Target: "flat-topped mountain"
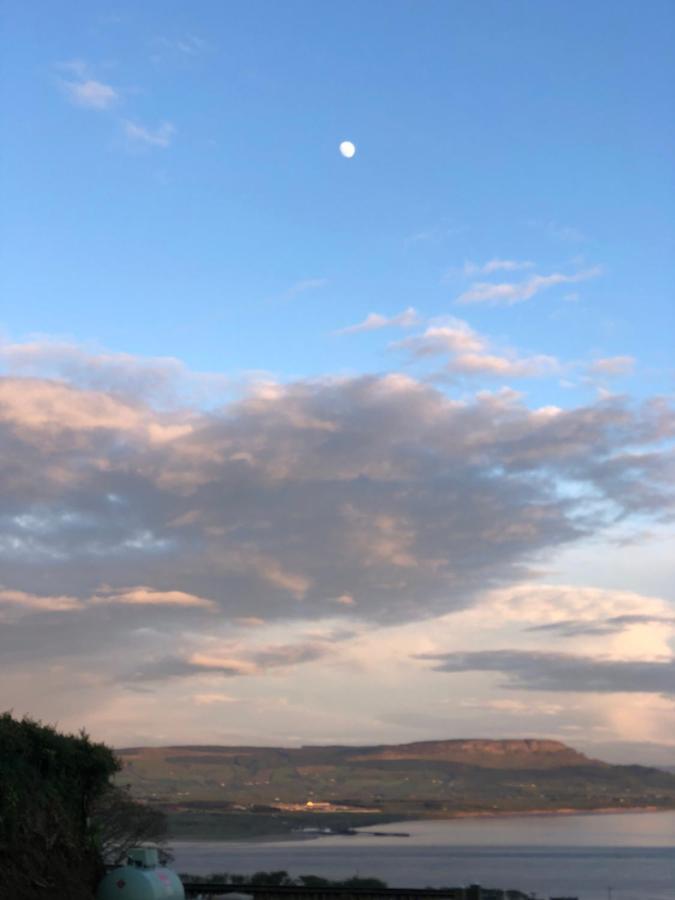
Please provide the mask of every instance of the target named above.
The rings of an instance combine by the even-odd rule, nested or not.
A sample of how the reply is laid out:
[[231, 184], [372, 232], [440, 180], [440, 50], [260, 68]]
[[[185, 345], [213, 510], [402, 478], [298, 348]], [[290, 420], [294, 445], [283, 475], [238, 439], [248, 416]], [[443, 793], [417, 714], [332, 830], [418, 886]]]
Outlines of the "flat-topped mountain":
[[268, 764], [276, 759], [280, 765], [293, 761], [300, 765], [308, 763], [334, 764], [338, 761], [353, 762], [408, 760], [455, 763], [488, 768], [548, 768], [591, 765], [602, 766], [607, 764], [594, 760], [558, 741], [537, 739], [490, 740], [486, 739], [463, 739], [418, 742], [399, 745], [349, 746], [336, 745], [302, 746], [298, 748], [234, 747], [211, 745], [180, 745], [161, 748], [125, 748], [116, 752], [126, 760], [174, 755], [171, 760], [191, 758], [193, 762], [214, 763], [246, 758], [265, 760]]
[[328, 825], [330, 815], [347, 816], [349, 825], [360, 824], [367, 813], [371, 821], [511, 812], [651, 808], [675, 808], [675, 775], [654, 768], [612, 765], [590, 758], [557, 740], [465, 740], [430, 741], [399, 745], [358, 746], [308, 746], [293, 748], [211, 746], [207, 745], [126, 748], [118, 751], [124, 767], [119, 777], [137, 797], [177, 813], [241, 816], [252, 814], [282, 817], [285, 824], [301, 815], [304, 825], [308, 814]]
[[451, 762], [488, 768], [518, 769], [523, 768], [544, 769], [560, 767], [603, 764], [586, 756], [558, 741], [535, 739], [503, 740], [466, 739], [461, 740], [431, 741], [389, 746], [365, 748], [363, 753], [351, 758], [365, 760], [422, 760]]

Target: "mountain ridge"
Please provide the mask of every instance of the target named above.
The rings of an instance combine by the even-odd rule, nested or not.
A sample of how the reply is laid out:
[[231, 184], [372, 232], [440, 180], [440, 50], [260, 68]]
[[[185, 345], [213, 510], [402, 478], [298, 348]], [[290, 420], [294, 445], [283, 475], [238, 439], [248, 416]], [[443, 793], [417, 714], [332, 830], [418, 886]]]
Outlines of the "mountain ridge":
[[265, 747], [197, 744], [122, 748], [117, 752], [124, 765], [118, 781], [128, 785], [135, 798], [168, 811], [176, 836], [237, 837], [289, 832], [304, 827], [352, 828], [362, 825], [415, 818], [450, 818], [460, 816], [675, 808], [675, 775], [652, 767], [615, 765], [591, 758], [559, 741], [536, 738], [494, 740], [471, 738], [388, 745], [312, 745], [297, 747]]
[[525, 763], [536, 768], [549, 766], [610, 765], [599, 760], [595, 760], [559, 741], [539, 738], [507, 739], [466, 738], [462, 739], [444, 739], [398, 744], [356, 745], [322, 744], [293, 747], [280, 747], [245, 745], [182, 745], [176, 744], [154, 747], [139, 747], [121, 748], [116, 751], [121, 757], [129, 757], [136, 753], [170, 750], [186, 754], [218, 756], [222, 759], [257, 754], [276, 754], [298, 760], [309, 754], [317, 757], [338, 754], [353, 761], [384, 760], [420, 760], [453, 762], [489, 768], [516, 768]]

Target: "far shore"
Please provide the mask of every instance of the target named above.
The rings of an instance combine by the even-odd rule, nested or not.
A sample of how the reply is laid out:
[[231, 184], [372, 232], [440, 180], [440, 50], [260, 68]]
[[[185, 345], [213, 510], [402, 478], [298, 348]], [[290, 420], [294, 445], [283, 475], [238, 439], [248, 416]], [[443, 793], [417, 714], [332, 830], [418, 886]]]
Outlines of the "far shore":
[[[635, 815], [673, 812], [675, 808], [666, 808], [658, 806], [626, 807], [619, 806], [593, 809], [577, 809], [564, 807], [556, 809], [537, 809], [518, 811], [460, 811], [440, 816], [412, 816], [406, 819], [395, 818], [377, 823], [377, 830], [395, 825], [405, 832], [406, 825], [419, 822], [436, 822], [466, 820], [482, 820], [491, 821], [504, 819], [539, 818], [552, 818], [578, 816], [597, 816], [617, 814], [626, 815]], [[178, 834], [171, 836], [170, 842], [183, 843], [274, 843], [293, 841], [312, 841], [324, 838], [341, 836], [339, 832], [332, 833], [308, 832], [301, 830], [291, 830], [274, 833], [253, 835], [235, 834], [224, 836], [205, 835], [201, 836], [182, 836]], [[361, 835], [366, 836], [372, 831], [373, 825], [354, 825], [355, 837]]]
[[580, 809], [565, 807], [554, 809], [537, 809], [517, 811], [459, 811], [440, 816], [426, 816], [422, 818], [417, 818], [413, 821], [442, 821], [471, 818], [485, 818], [490, 819], [531, 817], [538, 816], [552, 817], [581, 815], [627, 814], [633, 813], [637, 814], [663, 812], [672, 812], [675, 807], [667, 808], [656, 806], [626, 807], [620, 806], [589, 809]]

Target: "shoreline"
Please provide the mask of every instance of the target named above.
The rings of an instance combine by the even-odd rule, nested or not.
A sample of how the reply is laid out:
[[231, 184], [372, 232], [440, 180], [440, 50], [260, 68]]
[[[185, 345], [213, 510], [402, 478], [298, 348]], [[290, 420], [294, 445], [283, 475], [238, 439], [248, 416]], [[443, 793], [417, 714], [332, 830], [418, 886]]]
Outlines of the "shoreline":
[[[566, 818], [574, 816], [635, 815], [662, 813], [672, 813], [675, 809], [652, 806], [626, 808], [622, 807], [608, 807], [586, 810], [563, 807], [554, 810], [538, 809], [522, 811], [463, 811], [443, 816], [416, 816], [403, 819], [394, 817], [390, 821], [378, 823], [378, 828], [386, 828], [390, 826], [403, 826], [415, 822], [437, 822], [469, 820], [481, 820], [492, 821], [504, 819], [551, 818]], [[264, 835], [244, 835], [223, 837], [205, 836], [201, 837], [173, 835], [169, 838], [169, 844], [174, 843], [253, 843], [257, 844], [316, 841], [326, 838], [343, 836], [348, 837], [370, 836], [369, 832], [370, 826], [354, 826], [355, 835], [340, 835], [340, 833], [304, 833], [300, 831], [293, 831]], [[407, 840], [403, 836], [399, 840]]]
[[659, 806], [651, 806], [629, 807], [618, 806], [614, 807], [603, 807], [592, 809], [578, 809], [571, 807], [563, 807], [555, 809], [537, 809], [518, 811], [462, 811], [442, 816], [425, 816], [421, 818], [416, 818], [415, 821], [443, 821], [472, 818], [499, 819], [503, 818], [550, 817], [559, 817], [579, 815], [634, 814], [669, 812], [675, 811], [675, 806], [667, 808]]

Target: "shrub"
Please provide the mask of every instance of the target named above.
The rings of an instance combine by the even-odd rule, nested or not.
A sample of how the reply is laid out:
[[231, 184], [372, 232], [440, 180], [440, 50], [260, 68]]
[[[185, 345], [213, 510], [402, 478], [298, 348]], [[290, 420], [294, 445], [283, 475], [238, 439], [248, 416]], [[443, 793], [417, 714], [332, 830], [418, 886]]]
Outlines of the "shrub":
[[86, 734], [66, 735], [30, 719], [17, 720], [8, 712], [0, 716], [0, 896], [20, 900], [89, 900], [103, 869], [100, 850], [90, 825], [90, 815], [95, 802], [107, 788], [110, 777], [120, 768], [111, 748], [92, 742]]

